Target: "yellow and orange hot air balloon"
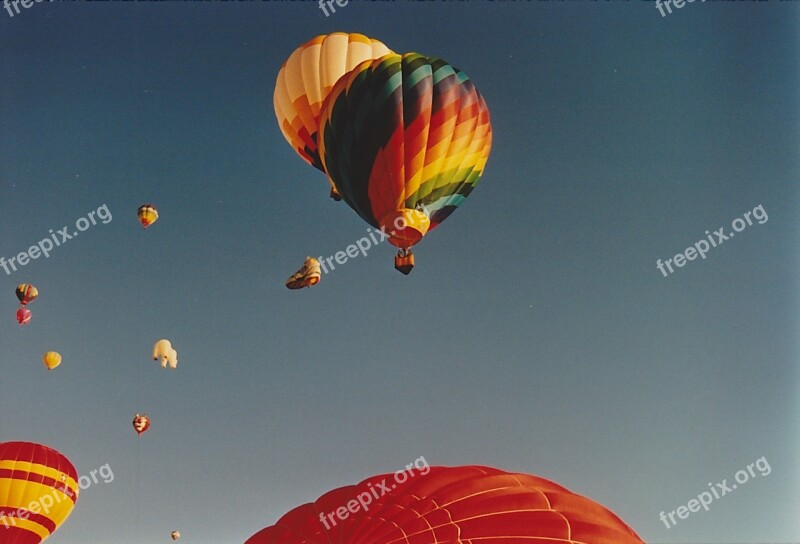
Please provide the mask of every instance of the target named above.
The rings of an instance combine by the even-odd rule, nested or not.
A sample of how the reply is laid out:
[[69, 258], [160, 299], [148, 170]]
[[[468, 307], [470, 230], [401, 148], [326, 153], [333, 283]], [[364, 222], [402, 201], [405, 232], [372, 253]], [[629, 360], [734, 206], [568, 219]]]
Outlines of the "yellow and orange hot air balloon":
[[66, 457], [55, 450], [46, 446], [27, 442], [0, 442], [0, 541], [4, 544], [38, 544], [46, 539], [59, 528], [71, 513], [78, 499], [80, 489], [76, 470]]
[[157, 221], [159, 216], [157, 209], [154, 205], [150, 204], [144, 204], [138, 208], [137, 214], [139, 221], [145, 229]]
[[43, 357], [43, 362], [48, 370], [53, 370], [61, 364], [62, 360], [62, 356], [57, 352], [51, 351], [47, 351]]
[[22, 305], [26, 305], [31, 302], [38, 297], [38, 290], [34, 285], [24, 283], [17, 286], [15, 293], [17, 297]]
[[[279, 126], [286, 140], [305, 162], [324, 172], [318, 149], [318, 137], [320, 113], [324, 101], [334, 84], [345, 74], [364, 61], [379, 58], [392, 52], [382, 42], [357, 33], [336, 32], [328, 35], [319, 35], [297, 48], [282, 66], [277, 77], [273, 98], [273, 104]], [[331, 184], [331, 197], [339, 201], [339, 195]]]

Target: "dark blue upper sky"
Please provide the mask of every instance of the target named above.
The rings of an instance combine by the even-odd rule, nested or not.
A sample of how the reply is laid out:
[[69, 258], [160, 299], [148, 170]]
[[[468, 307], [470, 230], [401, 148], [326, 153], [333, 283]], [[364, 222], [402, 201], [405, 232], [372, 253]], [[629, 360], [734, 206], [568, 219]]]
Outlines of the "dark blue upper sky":
[[[400, 469], [420, 456], [435, 465], [482, 464], [545, 476], [609, 506], [651, 543], [800, 541], [798, 394], [798, 176], [800, 169], [800, 6], [792, 2], [694, 2], [662, 18], [653, 2], [590, 3], [351, 2], [326, 18], [314, 2], [233, 3], [39, 2], [12, 17], [0, 10], [0, 202], [0, 256], [9, 258], [104, 204], [113, 216], [10, 275], [0, 273], [0, 439], [48, 443], [68, 456], [81, 474], [109, 463], [115, 481], [88, 488], [53, 544], [128, 544], [164, 541], [175, 528], [196, 544], [239, 543], [295, 506], [373, 474]], [[329, 272], [313, 290], [288, 291], [282, 283], [309, 255], [332, 255], [366, 234], [367, 225], [344, 204], [330, 201], [323, 176], [297, 158], [278, 130], [271, 97], [278, 68], [295, 47], [316, 35], [339, 30], [368, 34], [397, 51], [438, 55], [467, 72], [485, 97], [492, 114], [494, 145], [484, 176], [466, 203], [416, 248], [417, 268], [406, 278], [392, 269], [393, 249], [385, 243]], [[669, 529], [658, 518], [763, 456], [772, 469]], [[667, 259], [760, 205], [768, 216], [664, 278], [655, 261]], [[16, 325], [14, 287], [33, 282], [41, 291], [28, 328]], [[153, 342], [169, 337], [180, 355], [177, 371], [163, 370], [149, 358]], [[145, 201], [157, 204], [162, 218], [145, 232], [136, 221], [136, 208]], [[138, 440], [129, 422], [137, 411], [150, 414], [153, 428]], [[63, 353], [62, 367], [47, 374], [40, 357], [49, 349]]]

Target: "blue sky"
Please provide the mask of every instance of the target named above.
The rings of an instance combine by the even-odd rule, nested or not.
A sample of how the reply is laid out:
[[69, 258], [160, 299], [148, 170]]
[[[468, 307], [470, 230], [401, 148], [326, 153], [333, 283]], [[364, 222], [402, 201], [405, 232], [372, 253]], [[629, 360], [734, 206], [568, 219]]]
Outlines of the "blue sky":
[[[351, 2], [326, 18], [313, 2], [234, 3], [60, 2], [34, 4], [13, 17], [0, 10], [0, 196], [0, 255], [9, 258], [104, 204], [113, 216], [10, 275], [0, 275], [0, 438], [47, 443], [67, 455], [82, 474], [109, 463], [115, 480], [88, 488], [53, 544], [163, 542], [176, 527], [191, 543], [240, 543], [290, 509], [338, 486], [404, 467], [422, 455], [432, 465], [483, 464], [547, 477], [610, 507], [650, 543], [800, 542], [798, 439], [797, 183], [800, 166], [800, 7], [790, 2], [693, 2], [663, 18], [651, 1], [599, 3]], [[313, 36], [338, 30], [368, 34], [396, 50], [440, 56], [465, 71], [484, 95], [492, 115], [494, 145], [484, 176], [466, 203], [415, 249], [417, 266], [407, 278], [393, 270], [393, 249], [386, 243], [327, 274], [315, 288], [293, 293], [282, 285], [307, 255], [332, 255], [366, 234], [367, 225], [343, 203], [331, 202], [324, 177], [300, 160], [282, 138], [271, 105], [277, 69], [293, 49]], [[668, 530], [658, 518], [763, 456], [772, 469]], [[769, 216], [665, 278], [655, 266], [760, 205]], [[16, 325], [14, 287], [24, 281], [40, 287], [29, 327]], [[169, 337], [180, 356], [177, 371], [163, 370], [149, 358], [153, 342]], [[137, 223], [136, 208], [145, 201], [157, 204], [162, 218], [145, 232]], [[129, 422], [137, 411], [150, 414], [153, 428], [138, 439]], [[40, 357], [50, 349], [63, 353], [62, 367], [47, 374]]]

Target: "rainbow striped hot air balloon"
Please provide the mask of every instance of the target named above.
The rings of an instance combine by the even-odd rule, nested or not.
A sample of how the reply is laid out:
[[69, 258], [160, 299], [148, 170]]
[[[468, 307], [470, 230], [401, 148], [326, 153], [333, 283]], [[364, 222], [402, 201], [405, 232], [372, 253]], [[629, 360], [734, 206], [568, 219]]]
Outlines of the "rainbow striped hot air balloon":
[[383, 230], [392, 244], [401, 248], [394, 265], [406, 275], [414, 265], [409, 249], [447, 218], [470, 194], [482, 174], [491, 149], [492, 133], [488, 106], [467, 75], [441, 59], [411, 53], [402, 55], [390, 54], [376, 60], [364, 62], [339, 80], [324, 103], [320, 118], [319, 153], [326, 172], [345, 202], [366, 222]]
[[0, 442], [0, 541], [4, 544], [38, 544], [55, 532], [71, 513], [78, 499], [79, 489], [77, 472], [68, 459], [55, 450], [46, 446], [27, 442]]
[[371, 477], [358, 484], [331, 490], [313, 503], [302, 505], [287, 513], [273, 525], [256, 533], [244, 544], [302, 544], [312, 542], [332, 542], [352, 544], [451, 544], [455, 543], [510, 544], [644, 544], [643, 540], [615, 514], [600, 504], [574, 493], [551, 481], [532, 475], [507, 472], [485, 466], [462, 466], [458, 467], [428, 467], [428, 472], [407, 471]]

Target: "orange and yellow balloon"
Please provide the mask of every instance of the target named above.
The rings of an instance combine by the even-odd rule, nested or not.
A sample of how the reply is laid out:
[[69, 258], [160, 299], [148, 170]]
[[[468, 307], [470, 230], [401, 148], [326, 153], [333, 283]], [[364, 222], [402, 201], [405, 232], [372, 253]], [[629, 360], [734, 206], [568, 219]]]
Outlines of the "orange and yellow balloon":
[[76, 470], [67, 458], [55, 450], [46, 446], [27, 442], [0, 442], [0, 541], [4, 544], [37, 544], [45, 540], [60, 527], [71, 513], [78, 499], [80, 489]]
[[61, 364], [62, 360], [62, 356], [58, 352], [52, 351], [47, 351], [43, 357], [43, 362], [48, 370], [53, 370]]
[[[273, 97], [273, 104], [279, 126], [286, 140], [305, 162], [324, 172], [318, 149], [317, 141], [321, 108], [332, 87], [345, 74], [364, 61], [378, 58], [392, 51], [381, 42], [358, 33], [335, 32], [327, 35], [319, 35], [297, 48], [282, 66], [278, 74]], [[331, 196], [338, 200], [338, 195], [332, 186]]]
[[22, 305], [26, 305], [31, 302], [38, 297], [38, 290], [34, 285], [24, 283], [17, 286], [15, 293], [17, 297]]
[[145, 229], [157, 221], [159, 216], [157, 209], [154, 205], [150, 204], [144, 204], [138, 208], [137, 214], [139, 221]]

